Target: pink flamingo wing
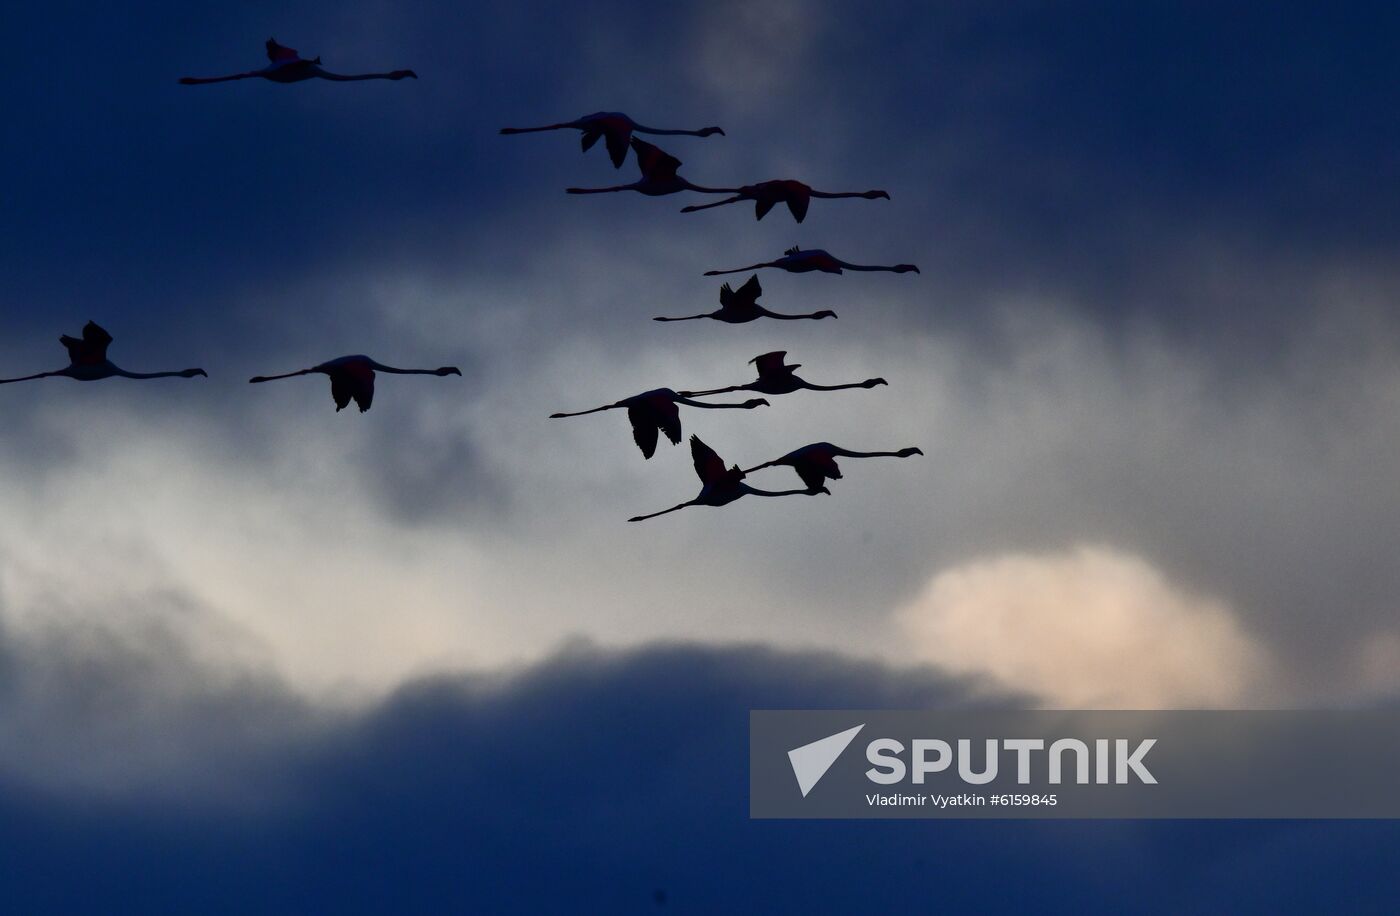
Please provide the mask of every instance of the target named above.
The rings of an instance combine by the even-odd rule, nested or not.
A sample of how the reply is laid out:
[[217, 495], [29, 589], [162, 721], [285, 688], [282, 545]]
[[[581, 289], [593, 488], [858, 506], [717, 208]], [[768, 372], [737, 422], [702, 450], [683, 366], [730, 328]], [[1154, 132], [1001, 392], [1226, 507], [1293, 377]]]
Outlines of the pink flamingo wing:
[[785, 370], [784, 362], [787, 351], [774, 351], [754, 358], [751, 362], [756, 365], [760, 376], [776, 374], [783, 374]]
[[113, 338], [107, 331], [90, 320], [83, 328], [81, 340], [64, 334], [60, 340], [69, 353], [70, 363], [77, 365], [95, 365], [104, 362], [107, 357], [107, 349]]
[[633, 136], [631, 140], [631, 146], [636, 153], [638, 163], [644, 176], [659, 175], [664, 174], [675, 175], [682, 162], [655, 146]]
[[690, 440], [693, 462], [697, 475], [704, 484], [715, 483], [725, 478], [728, 472], [723, 461], [717, 453], [696, 436], [692, 435]]
[[299, 52], [295, 49], [280, 45], [273, 39], [268, 39], [266, 43], [266, 51], [269, 60], [274, 63], [283, 63], [293, 61], [300, 59]]
[[642, 406], [634, 405], [627, 408], [627, 414], [632, 430], [634, 440], [645, 458], [650, 459], [655, 453], [658, 442], [658, 426], [654, 419], [654, 414]]

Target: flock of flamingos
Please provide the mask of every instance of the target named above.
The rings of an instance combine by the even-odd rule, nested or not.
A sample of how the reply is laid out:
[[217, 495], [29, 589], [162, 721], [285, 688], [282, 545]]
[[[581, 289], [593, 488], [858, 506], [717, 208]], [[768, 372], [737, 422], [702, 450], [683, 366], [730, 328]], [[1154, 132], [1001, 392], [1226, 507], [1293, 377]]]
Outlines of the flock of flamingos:
[[[758, 220], [781, 202], [801, 224], [813, 199], [849, 198], [890, 199], [887, 191], [821, 192], [795, 180], [771, 180], [735, 188], [697, 186], [679, 175], [680, 161], [634, 134], [707, 136], [725, 133], [718, 126], [687, 130], [645, 127], [619, 112], [599, 112], [566, 122], [530, 128], [502, 128], [502, 135], [571, 129], [580, 130], [585, 153], [601, 139], [614, 166], [620, 169], [631, 149], [641, 174], [633, 183], [603, 188], [568, 188], [570, 195], [631, 191], [655, 197], [684, 191], [730, 195], [722, 200], [682, 208], [687, 213], [752, 200]], [[693, 462], [703, 487], [695, 498], [661, 511], [628, 519], [636, 522], [692, 506], [723, 506], [746, 495], [769, 496], [830, 494], [825, 481], [842, 477], [837, 457], [908, 457], [923, 452], [913, 447], [892, 451], [857, 452], [824, 442], [812, 443], [747, 470], [729, 465], [697, 436], [689, 437]], [[770, 404], [760, 397], [737, 403], [715, 403], [696, 399], [740, 390], [780, 396], [804, 389], [825, 391], [886, 385], [884, 378], [834, 385], [815, 385], [794, 374], [799, 365], [786, 363], [786, 350], [754, 357], [758, 377], [753, 382], [703, 391], [651, 390], [590, 410], [550, 415], [557, 419], [617, 409], [625, 410], [636, 442], [645, 459], [653, 456], [661, 433], [674, 445], [682, 440], [679, 406], [709, 409], [750, 409]], [[348, 355], [285, 374], [252, 377], [251, 384], [313, 374], [328, 376], [337, 412], [354, 401], [362, 413], [371, 409], [377, 373], [448, 376], [461, 374], [458, 368], [406, 369], [385, 365], [363, 355]], [[90, 320], [78, 338], [64, 335], [59, 339], [70, 356], [67, 368], [0, 381], [4, 384], [53, 377], [93, 382], [114, 377], [136, 379], [208, 377], [203, 369], [142, 373], [123, 370], [107, 358], [112, 335]], [[181, 84], [195, 85], [257, 78], [285, 84], [314, 79], [340, 81], [417, 79], [413, 70], [343, 75], [324, 70], [320, 57], [308, 59], [270, 38], [265, 44], [269, 64], [260, 69], [220, 77], [179, 79]], [[727, 282], [721, 288], [719, 310], [682, 317], [657, 317], [656, 321], [714, 320], [734, 324], [761, 319], [789, 320], [837, 318], [829, 309], [802, 315], [774, 313], [756, 302], [762, 291], [756, 272], [735, 291]], [[860, 271], [919, 272], [915, 265], [873, 266], [848, 263], [822, 250], [790, 248], [778, 259], [733, 269], [706, 271], [707, 276], [777, 268], [791, 273]], [[759, 469], [778, 466], [793, 468], [805, 486], [801, 489], [771, 491], [750, 487], [743, 479]]]

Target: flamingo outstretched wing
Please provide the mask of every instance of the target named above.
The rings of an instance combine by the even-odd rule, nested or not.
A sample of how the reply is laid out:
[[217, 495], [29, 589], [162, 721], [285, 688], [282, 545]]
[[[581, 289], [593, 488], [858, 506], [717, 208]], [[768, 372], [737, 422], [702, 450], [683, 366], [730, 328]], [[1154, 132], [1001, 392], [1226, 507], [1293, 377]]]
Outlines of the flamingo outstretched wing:
[[274, 64], [284, 63], [300, 59], [299, 52], [295, 49], [280, 45], [272, 37], [265, 42], [267, 57]]
[[604, 136], [606, 145], [611, 161], [615, 167], [620, 168], [626, 159], [629, 146], [629, 137], [624, 134], [606, 132]]
[[678, 445], [682, 437], [682, 428], [678, 405], [672, 400], [657, 412], [657, 419], [659, 428], [673, 445]]
[[375, 391], [372, 379], [367, 385], [363, 384], [356, 384], [353, 388], [353, 397], [361, 413], [368, 411], [371, 408]]
[[632, 429], [634, 441], [637, 445], [646, 459], [653, 457], [658, 443], [658, 426], [649, 412], [645, 407], [633, 405], [627, 408], [627, 415]]
[[331, 374], [331, 392], [338, 412], [348, 407], [353, 395], [353, 384], [349, 377], [339, 373]]
[[697, 475], [704, 484], [714, 483], [724, 478], [727, 473], [723, 459], [712, 449], [700, 440], [698, 436], [692, 435], [690, 440], [693, 462]]
[[84, 341], [90, 345], [100, 350], [104, 356], [107, 348], [113, 340], [112, 336], [103, 328], [90, 320], [84, 327], [82, 332]]
[[729, 306], [743, 305], [748, 306], [754, 305], [762, 290], [757, 274], [753, 274], [737, 291], [733, 290], [727, 282], [721, 288], [720, 300], [722, 305]]
[[371, 407], [374, 395], [376, 373], [370, 364], [356, 360], [344, 366], [342, 370], [347, 378], [351, 395], [362, 413], [368, 411]]
[[654, 145], [633, 137], [630, 142], [631, 147], [636, 153], [639, 166], [644, 176], [651, 175], [675, 175], [682, 164], [682, 162]]
[[785, 363], [786, 351], [773, 351], [754, 358], [750, 362], [756, 365], [760, 376], [785, 374], [787, 367]]
[[69, 353], [70, 362], [75, 365], [94, 365], [104, 362], [107, 358], [107, 349], [113, 339], [107, 331], [93, 321], [89, 321], [83, 328], [81, 339], [65, 335], [59, 339]]
[[352, 389], [350, 381], [347, 377], [339, 374], [334, 374], [330, 376], [331, 384], [331, 393], [338, 412], [348, 407], [352, 397]]

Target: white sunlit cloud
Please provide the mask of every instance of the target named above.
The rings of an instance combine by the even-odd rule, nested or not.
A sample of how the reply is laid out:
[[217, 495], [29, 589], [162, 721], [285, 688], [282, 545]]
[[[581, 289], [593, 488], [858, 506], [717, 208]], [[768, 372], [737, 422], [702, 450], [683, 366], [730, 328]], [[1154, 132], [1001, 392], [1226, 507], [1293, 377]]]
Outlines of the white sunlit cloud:
[[988, 678], [999, 688], [1029, 692], [1049, 706], [1072, 708], [1118, 708], [1227, 707], [1247, 703], [1255, 696], [1266, 668], [1267, 653], [1244, 631], [1228, 604], [1178, 587], [1143, 559], [1111, 548], [1082, 547], [1069, 552], [1037, 555], [1011, 554], [968, 562], [936, 574], [919, 596], [899, 611], [899, 620], [911, 638], [913, 654], [953, 673]]
[[1267, 653], [1244, 631], [1228, 604], [1178, 588], [1142, 558], [1107, 548], [1082, 548], [1048, 555], [1006, 555], [977, 560], [938, 573], [917, 598], [899, 612], [900, 622], [913, 641], [911, 652], [955, 674], [990, 677], [1000, 688], [1031, 693], [1048, 705], [1081, 709], [1160, 709], [1164, 707], [1235, 706], [1253, 699], [1266, 669]]

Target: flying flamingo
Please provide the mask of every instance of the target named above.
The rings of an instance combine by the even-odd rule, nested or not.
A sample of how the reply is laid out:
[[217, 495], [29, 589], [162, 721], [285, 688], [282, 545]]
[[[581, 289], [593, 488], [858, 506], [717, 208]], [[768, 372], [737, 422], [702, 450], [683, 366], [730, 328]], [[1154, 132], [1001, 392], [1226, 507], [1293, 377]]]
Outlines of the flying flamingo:
[[250, 383], [259, 383], [317, 373], [327, 375], [331, 381], [331, 391], [338, 412], [348, 406], [353, 398], [361, 413], [369, 410], [373, 402], [376, 371], [394, 374], [447, 376], [463, 374], [457, 367], [447, 366], [436, 369], [401, 369], [381, 364], [364, 355], [350, 355], [331, 360], [303, 370], [272, 376], [257, 376], [250, 379]]
[[800, 364], [787, 365], [783, 362], [787, 351], [774, 351], [754, 358], [749, 362], [757, 365], [759, 375], [755, 382], [706, 391], [680, 392], [683, 397], [699, 397], [744, 390], [753, 391], [771, 395], [787, 394], [803, 389], [821, 391], [829, 391], [853, 388], [870, 388], [888, 384], [884, 378], [871, 378], [862, 382], [827, 386], [812, 384], [795, 375], [795, 369], [800, 368]]
[[812, 198], [832, 199], [839, 198], [890, 199], [888, 192], [881, 190], [872, 190], [861, 192], [827, 192], [817, 191], [799, 180], [771, 180], [741, 187], [735, 196], [719, 201], [702, 205], [691, 205], [683, 208], [681, 212], [692, 212], [750, 200], [755, 201], [755, 218], [760, 221], [777, 203], [785, 203], [798, 224], [804, 221]]
[[183, 77], [178, 81], [185, 85], [196, 85], [254, 78], [261, 78], [285, 84], [316, 78], [332, 81], [353, 81], [379, 79], [398, 80], [405, 78], [418, 78], [413, 70], [397, 70], [386, 73], [372, 73], [353, 75], [340, 75], [322, 69], [320, 56], [313, 59], [303, 59], [296, 50], [279, 44], [270, 37], [266, 42], [266, 51], [270, 64], [262, 69], [226, 76], [207, 78]]
[[723, 284], [720, 291], [721, 308], [712, 312], [682, 317], [655, 317], [654, 321], [681, 321], [708, 318], [728, 323], [743, 323], [766, 317], [781, 320], [788, 320], [834, 318], [838, 317], [834, 311], [824, 310], [808, 314], [794, 315], [774, 313], [756, 303], [763, 290], [755, 273], [735, 292], [728, 283]]
[[920, 272], [916, 265], [904, 264], [892, 266], [868, 266], [849, 263], [834, 257], [824, 250], [818, 249], [801, 250], [798, 246], [786, 250], [783, 258], [734, 269], [705, 271], [705, 275], [710, 276], [741, 272], [770, 267], [779, 268], [792, 273], [804, 273], [818, 271], [827, 273], [840, 274], [845, 270], [862, 271], [882, 271], [899, 273]]
[[766, 467], [785, 466], [792, 467], [811, 491], [821, 489], [827, 479], [842, 479], [842, 474], [836, 462], [837, 457], [867, 458], [876, 457], [897, 457], [901, 458], [924, 454], [918, 447], [909, 447], [894, 451], [857, 452], [845, 449], [826, 442], [820, 442], [807, 445], [786, 454], [781, 457], [746, 470], [745, 475]]
[[582, 149], [586, 152], [602, 137], [615, 168], [620, 168], [625, 160], [629, 142], [635, 132], [657, 135], [690, 135], [703, 137], [715, 134], [724, 135], [724, 131], [716, 126], [695, 130], [651, 128], [638, 124], [626, 115], [618, 112], [595, 112], [572, 121], [539, 127], [523, 128], [501, 128], [500, 133], [505, 135], [568, 129], [582, 130]]
[[700, 505], [716, 507], [726, 505], [746, 495], [770, 497], [792, 495], [812, 495], [830, 492], [825, 488], [778, 491], [769, 491], [753, 488], [742, 482], [746, 474], [736, 465], [726, 468], [723, 459], [696, 436], [692, 435], [690, 441], [694, 467], [703, 485], [697, 498], [658, 512], [629, 518], [630, 523], [652, 518], [687, 507]]
[[81, 339], [64, 335], [60, 337], [60, 341], [69, 353], [70, 365], [60, 370], [11, 379], [0, 379], [0, 384], [25, 381], [50, 377], [64, 377], [81, 381], [95, 381], [115, 377], [134, 379], [148, 379], [170, 377], [192, 378], [197, 376], [208, 377], [203, 369], [196, 368], [179, 371], [148, 373], [134, 373], [119, 368], [107, 359], [107, 349], [113, 339], [109, 333], [94, 322], [90, 321], [83, 328]]
[[641, 171], [641, 177], [637, 182], [612, 187], [587, 189], [573, 188], [566, 189], [568, 194], [592, 194], [632, 190], [650, 196], [663, 196], [687, 190], [705, 193], [733, 193], [736, 189], [730, 188], [712, 188], [695, 185], [676, 174], [682, 162], [651, 144], [633, 137], [630, 142], [637, 155], [637, 162]]
[[761, 398], [748, 400], [742, 403], [709, 403], [692, 400], [686, 395], [667, 388], [658, 388], [593, 409], [569, 413], [553, 413], [550, 418], [574, 417], [607, 410], [625, 408], [633, 433], [634, 440], [645, 458], [649, 459], [654, 455], [658, 441], [658, 433], [664, 433], [672, 444], [679, 444], [682, 436], [678, 405], [682, 404], [693, 407], [711, 409], [750, 409], [762, 406], [769, 406], [769, 402]]

